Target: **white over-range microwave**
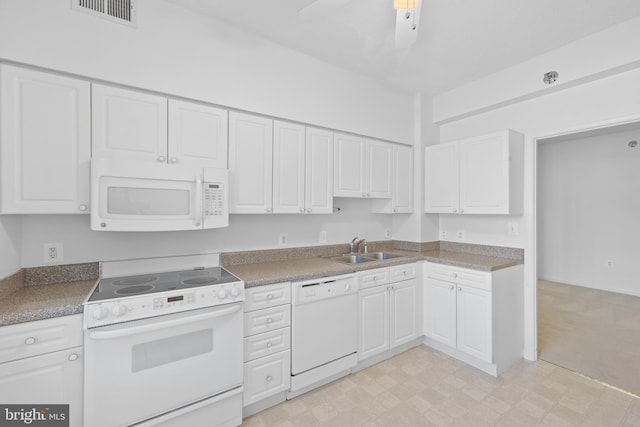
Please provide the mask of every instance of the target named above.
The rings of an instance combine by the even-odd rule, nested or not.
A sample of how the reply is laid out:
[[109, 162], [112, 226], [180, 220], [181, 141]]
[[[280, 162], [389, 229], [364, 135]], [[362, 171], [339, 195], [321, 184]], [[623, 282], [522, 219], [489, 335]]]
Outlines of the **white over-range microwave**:
[[224, 227], [228, 226], [228, 169], [205, 168], [195, 169], [191, 167], [161, 164], [147, 164], [136, 161], [105, 159], [92, 159], [91, 198], [91, 229], [103, 231], [164, 231], [204, 229]]

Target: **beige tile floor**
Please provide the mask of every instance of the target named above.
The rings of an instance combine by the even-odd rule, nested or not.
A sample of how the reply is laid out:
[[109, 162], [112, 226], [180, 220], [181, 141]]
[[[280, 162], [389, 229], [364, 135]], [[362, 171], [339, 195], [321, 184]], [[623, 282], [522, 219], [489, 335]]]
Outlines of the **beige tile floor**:
[[631, 392], [640, 396], [640, 297], [626, 295], [559, 283], [539, 280], [538, 285], [538, 349], [540, 358]]
[[425, 346], [420, 346], [404, 353], [291, 400], [270, 408], [244, 420], [243, 427], [354, 426], [460, 426], [471, 427], [494, 426], [640, 426], [640, 399], [615, 390], [544, 361], [533, 362], [521, 361], [498, 378], [489, 375]]

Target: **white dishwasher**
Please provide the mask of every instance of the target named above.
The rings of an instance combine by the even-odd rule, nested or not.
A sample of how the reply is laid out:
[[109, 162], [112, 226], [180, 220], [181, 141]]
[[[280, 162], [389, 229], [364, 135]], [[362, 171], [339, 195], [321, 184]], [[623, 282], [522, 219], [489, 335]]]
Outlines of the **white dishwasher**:
[[358, 301], [357, 297], [358, 283], [356, 274], [345, 275], [308, 280], [292, 283], [291, 364], [291, 389], [288, 395], [289, 399], [318, 386], [350, 373], [352, 368], [357, 365], [357, 343]]

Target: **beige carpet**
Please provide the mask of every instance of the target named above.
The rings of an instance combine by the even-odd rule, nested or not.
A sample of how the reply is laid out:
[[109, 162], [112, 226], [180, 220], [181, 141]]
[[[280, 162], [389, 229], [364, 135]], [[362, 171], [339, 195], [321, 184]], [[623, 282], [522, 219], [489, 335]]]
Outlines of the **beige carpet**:
[[640, 396], [640, 297], [626, 295], [559, 283], [539, 280], [538, 285], [538, 351], [541, 359], [583, 374], [636, 394]]

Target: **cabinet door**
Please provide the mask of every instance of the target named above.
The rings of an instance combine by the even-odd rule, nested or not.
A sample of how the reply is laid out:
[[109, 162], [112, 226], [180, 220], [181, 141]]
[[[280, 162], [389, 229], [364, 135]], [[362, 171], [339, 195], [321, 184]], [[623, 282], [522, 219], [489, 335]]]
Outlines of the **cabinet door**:
[[273, 120], [265, 118], [236, 112], [229, 112], [229, 171], [230, 175], [229, 184], [230, 191], [229, 196], [230, 213], [272, 213], [272, 182]]
[[458, 350], [462, 351], [489, 363], [492, 363], [492, 343], [491, 302], [491, 292], [477, 289], [468, 286], [457, 285], [457, 346]]
[[375, 287], [359, 291], [359, 328], [358, 359], [362, 360], [385, 351], [389, 349], [390, 342], [389, 329], [389, 294], [388, 285]]
[[486, 214], [509, 214], [509, 150], [508, 133], [502, 132], [500, 133], [462, 141], [459, 146], [460, 154], [460, 213]]
[[274, 121], [273, 126], [273, 209], [274, 213], [304, 213], [305, 185], [305, 127], [301, 125], [279, 121]]
[[453, 348], [456, 348], [456, 295], [455, 284], [431, 278], [427, 278], [425, 289], [425, 310], [425, 336], [441, 342]]
[[0, 121], [1, 213], [86, 213], [90, 204], [89, 194], [91, 145], [90, 124], [90, 84], [84, 81], [6, 65], [0, 65], [1, 92]]
[[206, 105], [170, 99], [168, 105], [169, 134], [168, 139], [168, 163], [199, 167], [227, 168], [227, 131], [228, 111]]
[[257, 359], [244, 364], [244, 396], [243, 403], [244, 407], [273, 395], [286, 390], [290, 388], [290, 351], [288, 350], [283, 352]]
[[376, 198], [392, 198], [392, 170], [393, 146], [389, 143], [374, 141], [367, 141], [366, 154], [366, 182], [365, 184], [367, 197]]
[[451, 143], [432, 146], [425, 148], [425, 213], [457, 213], [459, 208], [459, 174], [458, 147], [456, 143]]
[[130, 90], [96, 84], [92, 84], [92, 156], [99, 158], [112, 158], [167, 163], [167, 98]]
[[305, 200], [305, 205], [306, 213], [321, 214], [329, 214], [333, 213], [333, 159], [334, 141], [332, 132], [321, 129], [306, 127], [306, 151]]
[[364, 138], [352, 135], [336, 133], [334, 137], [334, 197], [366, 197], [365, 181], [366, 173], [365, 161], [366, 143]]
[[391, 348], [408, 342], [418, 337], [417, 310], [417, 279], [411, 279], [405, 281], [394, 283], [392, 285], [390, 317], [390, 346]]
[[0, 364], [0, 401], [4, 404], [69, 404], [69, 426], [82, 426], [83, 384], [83, 347], [77, 347], [69, 349]]
[[403, 146], [394, 146], [393, 151], [393, 192], [392, 197], [393, 213], [413, 213], [413, 147]]

